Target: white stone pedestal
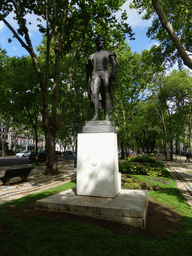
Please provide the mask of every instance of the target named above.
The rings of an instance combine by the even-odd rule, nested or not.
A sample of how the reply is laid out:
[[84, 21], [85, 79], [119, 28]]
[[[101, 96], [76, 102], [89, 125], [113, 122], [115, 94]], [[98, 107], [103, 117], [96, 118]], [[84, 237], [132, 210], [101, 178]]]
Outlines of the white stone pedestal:
[[129, 190], [121, 189], [121, 175], [118, 170], [117, 136], [116, 132], [116, 128], [113, 123], [106, 121], [95, 121], [93, 122], [87, 122], [83, 128], [83, 133], [78, 135], [77, 178], [77, 185], [76, 189], [71, 189], [60, 193], [37, 201], [36, 204], [36, 209], [46, 211], [64, 212], [69, 214], [86, 216], [113, 221], [119, 222], [143, 229], [145, 228], [147, 215], [148, 205], [147, 192], [136, 190]]
[[87, 133], [78, 134], [78, 138], [77, 173], [77, 195], [91, 196], [104, 197], [115, 197], [121, 190], [121, 175], [118, 170], [118, 163], [117, 140], [117, 134], [114, 132], [101, 133], [97, 132], [85, 132]]

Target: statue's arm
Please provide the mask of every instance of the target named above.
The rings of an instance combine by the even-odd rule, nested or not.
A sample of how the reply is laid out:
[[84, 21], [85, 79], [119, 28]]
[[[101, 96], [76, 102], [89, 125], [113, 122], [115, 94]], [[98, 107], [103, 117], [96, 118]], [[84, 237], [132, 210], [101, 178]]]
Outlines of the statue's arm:
[[91, 98], [91, 79], [92, 77], [93, 67], [90, 59], [88, 59], [88, 62], [86, 64], [86, 76], [88, 87], [88, 94], [90, 100]]
[[90, 59], [88, 59], [88, 62], [86, 64], [86, 72], [87, 84], [89, 82], [89, 78], [91, 78], [92, 77], [93, 67]]
[[114, 79], [116, 75], [117, 71], [117, 66], [116, 55], [114, 51], [110, 56], [110, 61], [112, 66], [111, 79]]

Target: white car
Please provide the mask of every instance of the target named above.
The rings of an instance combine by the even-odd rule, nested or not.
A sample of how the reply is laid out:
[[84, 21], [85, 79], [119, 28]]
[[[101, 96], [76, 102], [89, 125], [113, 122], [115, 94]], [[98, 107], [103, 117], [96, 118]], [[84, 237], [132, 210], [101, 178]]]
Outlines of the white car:
[[29, 157], [30, 154], [32, 154], [28, 151], [23, 151], [21, 152], [16, 154], [16, 158], [25, 157]]

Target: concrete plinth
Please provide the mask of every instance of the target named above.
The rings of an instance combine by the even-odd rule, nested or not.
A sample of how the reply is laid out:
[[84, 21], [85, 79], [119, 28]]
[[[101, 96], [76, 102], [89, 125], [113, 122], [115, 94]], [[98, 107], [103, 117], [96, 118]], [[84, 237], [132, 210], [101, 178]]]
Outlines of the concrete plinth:
[[104, 197], [114, 197], [120, 192], [121, 188], [121, 175], [118, 171], [118, 166], [117, 143], [117, 134], [113, 133], [88, 133], [78, 134], [78, 153], [77, 160], [78, 158], [77, 167], [77, 195], [82, 195]]
[[78, 134], [78, 138], [77, 173], [77, 195], [91, 196], [106, 197], [114, 197], [120, 192], [121, 188], [121, 175], [118, 170], [118, 159], [117, 140], [116, 127], [112, 122], [108, 121], [90, 121], [86, 122], [81, 134]]
[[148, 205], [147, 193], [143, 191], [139, 190], [122, 190], [116, 197], [112, 198], [91, 197], [87, 196], [76, 196], [75, 189], [71, 189], [61, 193], [36, 201], [36, 209], [41, 210], [59, 212], [63, 212], [72, 214], [77, 215], [93, 217], [99, 219], [109, 220], [126, 224], [143, 229], [145, 228], [147, 215]]
[[145, 229], [148, 205], [147, 193], [140, 190], [121, 190], [121, 173], [119, 173], [118, 163], [117, 134], [115, 125], [109, 121], [90, 121], [92, 122], [87, 122], [83, 128], [83, 133], [78, 134], [77, 177], [77, 187], [75, 190], [71, 189], [38, 201], [36, 203], [36, 209], [49, 211], [62, 212], [108, 220], [119, 222], [143, 229]]
[[89, 121], [85, 122], [85, 124], [82, 128], [82, 133], [110, 133], [112, 132], [117, 133], [116, 127], [114, 123], [110, 121], [100, 120], [96, 120], [98, 121]]

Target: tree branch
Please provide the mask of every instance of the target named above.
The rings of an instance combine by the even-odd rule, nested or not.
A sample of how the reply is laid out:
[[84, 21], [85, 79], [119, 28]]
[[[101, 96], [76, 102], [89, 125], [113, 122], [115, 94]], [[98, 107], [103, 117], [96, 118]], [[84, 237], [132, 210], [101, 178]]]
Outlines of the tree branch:
[[69, 79], [67, 85], [67, 91], [66, 91], [64, 100], [62, 106], [63, 104], [63, 107], [62, 112], [58, 121], [58, 127], [60, 126], [64, 116], [67, 110], [67, 101], [69, 94], [70, 89], [73, 79], [73, 78], [75, 71], [75, 67], [77, 59], [77, 52], [80, 50], [82, 42], [86, 41], [87, 39], [88, 41], [88, 38], [86, 39], [83, 38], [79, 43], [78, 47], [75, 53], [74, 60], [73, 58], [73, 63], [70, 75], [69, 74]]
[[23, 47], [29, 52], [29, 48], [28, 47], [19, 36], [17, 33], [9, 23], [1, 16], [0, 15], [0, 20], [4, 22], [4, 23], [11, 31], [20, 43], [22, 46]]
[[65, 33], [65, 27], [67, 18], [68, 4], [68, 0], [66, 0], [64, 14], [63, 22], [61, 31], [61, 35], [60, 42], [62, 43]]
[[163, 27], [165, 28], [174, 44], [177, 50], [185, 65], [192, 69], [192, 60], [188, 55], [186, 51], [178, 37], [165, 14], [162, 7], [161, 6], [161, 0], [152, 0], [152, 3], [154, 8], [158, 15]]

